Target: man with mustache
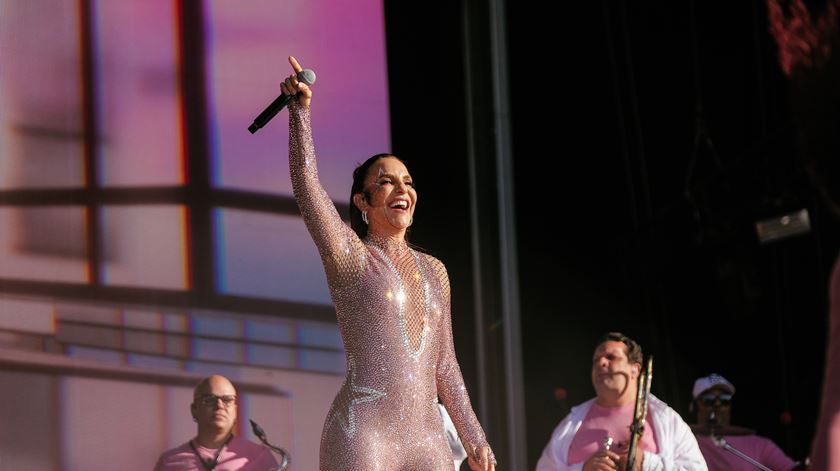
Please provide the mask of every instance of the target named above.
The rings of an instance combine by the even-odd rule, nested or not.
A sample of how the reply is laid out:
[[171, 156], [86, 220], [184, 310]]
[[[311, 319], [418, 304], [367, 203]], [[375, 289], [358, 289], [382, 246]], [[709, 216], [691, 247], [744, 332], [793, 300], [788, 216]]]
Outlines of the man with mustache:
[[[596, 471], [623, 470], [627, 468], [627, 455], [638, 385], [638, 378], [641, 373], [643, 358], [641, 346], [629, 337], [617, 332], [609, 332], [601, 338], [595, 349], [592, 361], [591, 377], [596, 397], [573, 408], [555, 429], [536, 467], [536, 471]], [[691, 429], [674, 410], [650, 394], [646, 425], [639, 443], [633, 470], [639, 471], [668, 470], [706, 471], [707, 467]]]

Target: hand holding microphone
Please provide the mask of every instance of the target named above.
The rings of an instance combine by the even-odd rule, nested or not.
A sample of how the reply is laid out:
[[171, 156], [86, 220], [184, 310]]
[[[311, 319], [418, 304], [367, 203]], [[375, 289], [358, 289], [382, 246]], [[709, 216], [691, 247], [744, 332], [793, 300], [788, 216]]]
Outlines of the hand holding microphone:
[[314, 72], [310, 69], [302, 69], [298, 62], [293, 56], [289, 56], [289, 62], [296, 73], [287, 78], [281, 85], [282, 94], [269, 105], [253, 122], [248, 129], [252, 134], [264, 126], [296, 96], [299, 95], [298, 100], [301, 105], [308, 108], [311, 101], [312, 93], [310, 86], [314, 84], [316, 77]]

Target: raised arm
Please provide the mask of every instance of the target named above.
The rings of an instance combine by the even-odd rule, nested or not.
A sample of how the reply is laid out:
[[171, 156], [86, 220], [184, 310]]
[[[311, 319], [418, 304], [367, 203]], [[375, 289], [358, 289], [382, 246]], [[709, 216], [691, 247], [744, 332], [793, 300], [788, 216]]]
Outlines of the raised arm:
[[[298, 81], [296, 75], [291, 75], [281, 86], [284, 94], [296, 95], [297, 99], [289, 101], [289, 163], [293, 192], [308, 230], [318, 249], [331, 285], [337, 282], [345, 281], [361, 272], [364, 267], [366, 250], [363, 244], [352, 230], [340, 217], [333, 202], [319, 181], [311, 125], [310, 105], [312, 97], [312, 89], [304, 83]], [[293, 56], [288, 59], [297, 74], [302, 69]]]

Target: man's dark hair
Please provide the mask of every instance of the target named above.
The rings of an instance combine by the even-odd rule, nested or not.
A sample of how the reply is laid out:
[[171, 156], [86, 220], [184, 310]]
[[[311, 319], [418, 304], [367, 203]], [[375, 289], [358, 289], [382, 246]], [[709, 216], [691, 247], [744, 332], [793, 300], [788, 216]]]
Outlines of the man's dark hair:
[[610, 332], [603, 335], [596, 345], [596, 348], [605, 342], [612, 341], [621, 342], [625, 344], [625, 353], [631, 363], [637, 363], [641, 365], [643, 362], [643, 356], [642, 347], [637, 342], [620, 332]]

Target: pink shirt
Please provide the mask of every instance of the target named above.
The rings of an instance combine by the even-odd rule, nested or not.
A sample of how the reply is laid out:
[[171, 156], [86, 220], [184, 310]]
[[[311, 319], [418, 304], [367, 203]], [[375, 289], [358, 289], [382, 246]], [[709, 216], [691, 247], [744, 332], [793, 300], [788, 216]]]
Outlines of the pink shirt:
[[[278, 465], [270, 450], [263, 446], [235, 436], [224, 448], [219, 457], [219, 462], [213, 471], [267, 471], [275, 469]], [[156, 471], [205, 471], [206, 469], [198, 460], [188, 441], [180, 446], [162, 453], [154, 469]], [[197, 451], [205, 460], [214, 458], [217, 450], [203, 447], [193, 440]]]
[[[795, 467], [795, 462], [770, 440], [764, 437], [753, 435], [744, 435], [742, 436], [724, 436], [725, 441], [735, 449], [743, 453], [769, 468], [775, 471], [788, 471]], [[710, 471], [754, 471], [758, 469], [752, 464], [729, 451], [723, 448], [716, 446], [709, 436], [697, 435], [698, 444]]]
[[[602, 449], [604, 440], [608, 436], [614, 439], [611, 451], [621, 454], [628, 452], [630, 433], [629, 427], [632, 423], [635, 404], [629, 404], [625, 406], [609, 408], [593, 403], [590, 409], [573, 439], [568, 454], [568, 464], [582, 463]], [[652, 415], [648, 414], [644, 431], [638, 450], [657, 453], [658, 447], [651, 420]]]

